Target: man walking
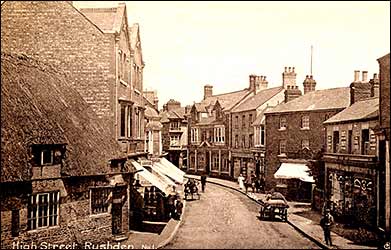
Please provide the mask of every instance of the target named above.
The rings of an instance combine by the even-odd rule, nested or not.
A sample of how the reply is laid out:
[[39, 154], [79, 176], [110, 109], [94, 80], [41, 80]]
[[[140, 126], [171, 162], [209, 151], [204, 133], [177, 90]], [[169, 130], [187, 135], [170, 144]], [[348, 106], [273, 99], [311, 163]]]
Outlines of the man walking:
[[207, 176], [205, 174], [201, 176], [201, 180], [202, 192], [206, 191], [205, 190], [205, 188]]
[[324, 236], [326, 244], [332, 246], [331, 233], [331, 227], [332, 227], [334, 223], [334, 219], [330, 212], [329, 208], [325, 209], [325, 214], [323, 218], [321, 219], [320, 224], [324, 231]]

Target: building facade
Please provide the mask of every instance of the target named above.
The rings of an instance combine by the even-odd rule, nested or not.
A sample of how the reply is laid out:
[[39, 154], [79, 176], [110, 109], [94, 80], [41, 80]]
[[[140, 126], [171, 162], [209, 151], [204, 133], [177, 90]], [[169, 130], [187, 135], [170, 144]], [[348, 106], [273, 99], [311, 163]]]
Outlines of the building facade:
[[[390, 54], [388, 54], [378, 59], [380, 80], [379, 83], [379, 128], [376, 132], [379, 145], [379, 155], [378, 153], [379, 161], [379, 201], [378, 205], [379, 211], [379, 221], [378, 226], [385, 234], [385, 239], [390, 238], [391, 212], [391, 197], [390, 193], [391, 185], [390, 152]], [[376, 87], [374, 93], [376, 96]]]
[[254, 85], [254, 94], [239, 105], [232, 109], [230, 116], [231, 125], [230, 129], [232, 134], [230, 146], [233, 165], [233, 172], [232, 177], [237, 178], [241, 173], [245, 178], [248, 177], [253, 173], [258, 177], [264, 176], [265, 162], [265, 138], [264, 115], [264, 111], [270, 107], [275, 106], [284, 101], [284, 86], [268, 88], [268, 83], [265, 76], [249, 75], [250, 86]]
[[24, 2], [4, 1], [1, 6], [2, 11], [1, 26], [1, 50], [5, 52], [17, 52], [33, 56], [51, 64], [65, 72], [71, 84], [104, 122], [110, 127], [123, 150], [129, 155], [137, 156], [144, 153], [144, 113], [142, 73], [143, 67], [142, 54], [138, 24], [131, 26], [128, 23], [125, 4], [119, 4], [118, 7], [108, 8], [76, 9], [70, 1]]
[[[285, 102], [265, 112], [266, 140], [266, 186], [269, 188], [275, 188], [286, 194], [291, 199], [297, 199], [310, 200], [311, 196], [313, 179], [308, 174], [308, 161], [314, 157], [324, 146], [326, 141], [326, 134], [323, 122], [333, 115], [339, 112], [348, 106], [350, 101], [349, 88], [340, 88], [321, 90], [315, 90], [315, 84], [312, 76], [307, 76], [303, 83], [306, 92], [303, 96], [293, 80], [288, 86], [285, 92]], [[294, 176], [292, 169], [296, 169], [300, 175]]]
[[327, 147], [323, 158], [325, 165], [326, 197], [334, 203], [333, 210], [335, 215], [346, 220], [347, 222], [362, 225], [376, 226], [378, 214], [377, 209], [377, 182], [379, 165], [378, 164], [377, 155], [378, 146], [374, 130], [379, 125], [378, 117], [379, 101], [378, 96], [367, 100], [361, 100], [356, 102], [344, 110], [325, 121], [327, 136]]
[[170, 99], [167, 103], [163, 105], [163, 109], [160, 115], [163, 127], [162, 131], [163, 141], [163, 150], [166, 154], [166, 158], [180, 169], [186, 169], [188, 164], [187, 157], [188, 131], [187, 115], [188, 109], [184, 107], [181, 107], [181, 103], [172, 99]]
[[1, 59], [1, 138], [1, 150], [2, 154], [1, 167], [1, 248], [24, 248], [47, 243], [58, 244], [69, 244], [70, 241], [80, 247], [86, 242], [96, 243], [105, 243], [127, 233], [129, 226], [129, 204], [128, 193], [131, 186], [133, 174], [127, 167], [126, 158], [110, 130], [66, 79], [65, 74], [51, 65], [22, 54], [2, 54]]

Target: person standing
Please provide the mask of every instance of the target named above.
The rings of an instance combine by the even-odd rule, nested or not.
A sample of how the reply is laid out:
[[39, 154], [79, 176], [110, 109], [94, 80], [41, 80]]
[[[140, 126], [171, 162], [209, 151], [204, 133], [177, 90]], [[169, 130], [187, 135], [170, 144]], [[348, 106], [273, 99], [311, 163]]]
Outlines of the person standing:
[[239, 187], [242, 191], [243, 190], [245, 189], [244, 184], [244, 179], [245, 179], [241, 173], [238, 178]]
[[321, 219], [320, 224], [324, 231], [324, 236], [326, 244], [332, 246], [331, 233], [331, 227], [332, 227], [334, 223], [334, 219], [330, 212], [329, 208], [325, 209], [325, 214], [323, 218]]
[[205, 174], [201, 176], [201, 180], [202, 192], [206, 191], [205, 190], [205, 188], [207, 176]]

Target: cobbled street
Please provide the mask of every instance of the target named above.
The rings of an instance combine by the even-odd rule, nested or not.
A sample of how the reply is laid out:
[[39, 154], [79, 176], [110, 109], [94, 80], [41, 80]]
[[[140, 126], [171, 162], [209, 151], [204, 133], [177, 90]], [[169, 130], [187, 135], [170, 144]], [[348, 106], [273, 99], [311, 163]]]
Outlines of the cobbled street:
[[201, 194], [201, 200], [187, 201], [185, 214], [182, 224], [173, 240], [165, 248], [169, 249], [192, 248], [200, 249], [215, 248], [256, 248], [269, 249], [282, 248], [309, 249], [318, 248], [316, 245], [293, 229], [289, 224], [279, 221], [263, 221], [259, 220], [259, 206], [247, 197], [232, 190], [228, 189], [212, 184], [207, 184], [206, 192]]

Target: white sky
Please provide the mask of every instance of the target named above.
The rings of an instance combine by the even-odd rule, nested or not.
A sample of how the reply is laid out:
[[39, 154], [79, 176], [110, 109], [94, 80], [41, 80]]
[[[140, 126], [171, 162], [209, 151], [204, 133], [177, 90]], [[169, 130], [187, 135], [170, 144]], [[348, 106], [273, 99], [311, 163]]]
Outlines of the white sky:
[[[171, 98], [181, 102], [182, 106], [201, 101], [203, 97], [203, 86], [207, 84], [213, 85], [213, 93], [218, 94], [247, 88], [249, 74], [266, 75], [269, 82], [269, 87], [281, 85], [284, 66], [295, 66], [297, 74], [297, 84], [302, 90], [302, 83], [306, 75], [310, 73], [310, 48], [313, 44], [313, 74], [317, 84], [316, 89], [348, 86], [353, 80], [354, 70], [367, 70], [369, 79], [379, 70], [376, 59], [390, 52], [390, 5], [388, 1], [378, 2], [372, 1], [328, 2], [160, 2], [126, 1], [129, 23], [139, 23], [143, 56], [146, 65], [144, 69], [144, 89], [157, 90], [160, 107]], [[107, 2], [84, 2], [74, 1], [75, 7], [107, 7], [116, 6], [119, 1]]]

